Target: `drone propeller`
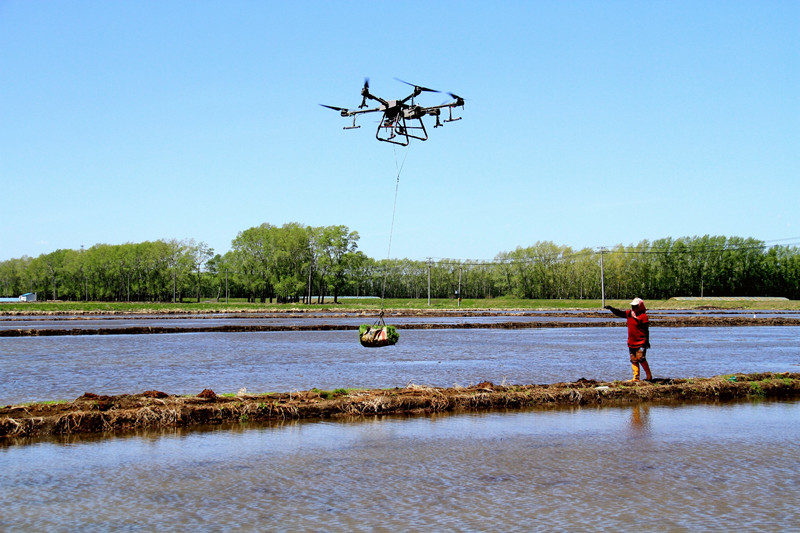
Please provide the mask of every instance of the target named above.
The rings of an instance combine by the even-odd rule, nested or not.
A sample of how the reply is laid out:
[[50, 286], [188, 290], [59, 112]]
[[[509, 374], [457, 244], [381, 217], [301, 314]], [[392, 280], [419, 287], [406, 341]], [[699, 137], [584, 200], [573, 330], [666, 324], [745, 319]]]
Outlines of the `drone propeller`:
[[349, 115], [349, 111], [348, 109], [339, 107], [331, 106], [323, 104], [319, 104], [320, 106], [340, 112], [341, 116], [345, 117]]
[[360, 109], [367, 107], [366, 100], [369, 95], [370, 95], [369, 90], [369, 78], [365, 78], [364, 85], [361, 91], [362, 98], [362, 102], [359, 106], [359, 110]]
[[433, 92], [438, 93], [442, 91], [440, 91], [421, 86], [402, 80], [398, 78], [394, 78], [396, 80], [413, 87], [418, 90], [422, 92]]
[[456, 105], [464, 106], [464, 99], [461, 97], [453, 93], [447, 93], [450, 97], [456, 100]]

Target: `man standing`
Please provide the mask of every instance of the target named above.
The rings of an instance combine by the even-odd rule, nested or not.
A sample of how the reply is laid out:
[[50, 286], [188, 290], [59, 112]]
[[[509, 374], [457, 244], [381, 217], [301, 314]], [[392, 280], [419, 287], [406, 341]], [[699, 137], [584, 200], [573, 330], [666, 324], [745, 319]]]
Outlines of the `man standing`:
[[604, 308], [609, 310], [616, 316], [627, 319], [628, 339], [627, 341], [633, 373], [633, 379], [630, 381], [639, 381], [640, 373], [640, 364], [646, 375], [646, 380], [652, 380], [652, 375], [646, 357], [646, 351], [650, 348], [649, 337], [649, 321], [646, 312], [646, 308], [643, 300], [637, 297], [631, 303], [631, 309], [626, 311], [621, 310], [608, 305]]

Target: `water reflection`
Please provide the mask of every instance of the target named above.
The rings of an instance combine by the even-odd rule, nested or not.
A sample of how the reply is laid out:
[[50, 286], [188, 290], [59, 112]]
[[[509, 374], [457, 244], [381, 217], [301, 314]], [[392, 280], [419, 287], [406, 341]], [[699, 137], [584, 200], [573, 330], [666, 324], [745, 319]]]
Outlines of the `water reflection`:
[[631, 408], [631, 414], [629, 424], [629, 434], [632, 439], [640, 439], [650, 437], [649, 405], [636, 405]]

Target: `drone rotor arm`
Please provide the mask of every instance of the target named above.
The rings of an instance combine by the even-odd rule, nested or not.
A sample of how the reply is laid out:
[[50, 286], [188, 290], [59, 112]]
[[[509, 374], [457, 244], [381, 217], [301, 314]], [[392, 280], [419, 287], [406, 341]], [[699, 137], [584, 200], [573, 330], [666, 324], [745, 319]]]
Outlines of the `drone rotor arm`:
[[384, 111], [385, 110], [384, 106], [378, 106], [380, 107], [376, 107], [367, 109], [360, 109], [352, 111], [349, 112], [349, 115], [355, 115], [368, 113]]
[[[453, 117], [452, 109], [456, 107], [464, 107], [464, 99], [452, 94], [451, 95], [456, 101], [433, 106], [422, 108], [419, 110], [426, 115], [436, 116], [436, 122], [435, 127], [443, 126], [443, 123], [451, 122], [461, 120], [462, 117]], [[439, 116], [442, 109], [448, 109], [448, 118], [440, 121]]]
[[385, 106], [388, 105], [387, 101], [370, 93], [369, 90], [369, 78], [366, 78], [364, 85], [361, 91], [362, 99], [359, 109], [366, 108], [367, 106], [367, 100], [373, 100], [378, 102]]
[[366, 103], [367, 99], [376, 101], [380, 103], [384, 106], [388, 106], [388, 102], [385, 100], [370, 93], [365, 89], [362, 93], [362, 102], [359, 108], [363, 108], [368, 107]]

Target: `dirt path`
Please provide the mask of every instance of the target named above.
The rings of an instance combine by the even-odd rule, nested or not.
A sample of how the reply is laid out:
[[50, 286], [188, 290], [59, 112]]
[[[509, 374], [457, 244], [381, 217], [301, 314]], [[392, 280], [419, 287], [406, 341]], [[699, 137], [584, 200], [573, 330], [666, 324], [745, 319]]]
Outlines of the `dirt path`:
[[600, 382], [583, 379], [570, 383], [501, 386], [486, 382], [469, 387], [445, 388], [414, 386], [403, 388], [349, 391], [309, 391], [255, 395], [219, 396], [207, 389], [194, 396], [176, 396], [157, 391], [148, 391], [134, 395], [103, 396], [87, 393], [71, 402], [0, 407], [0, 444], [22, 438], [81, 433], [104, 433], [153, 428], [176, 427], [242, 422], [256, 422], [286, 419], [310, 419], [485, 409], [521, 408], [535, 406], [620, 405], [640, 402], [689, 401], [720, 401], [748, 398], [800, 398], [800, 373], [766, 374], [743, 374], [691, 379], [661, 379], [650, 382]]

